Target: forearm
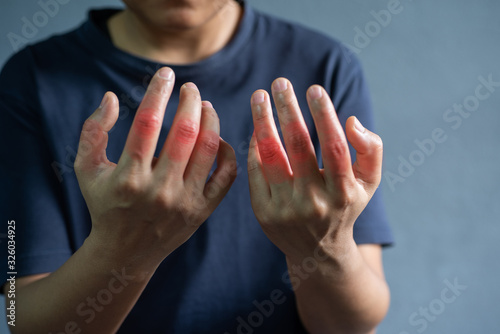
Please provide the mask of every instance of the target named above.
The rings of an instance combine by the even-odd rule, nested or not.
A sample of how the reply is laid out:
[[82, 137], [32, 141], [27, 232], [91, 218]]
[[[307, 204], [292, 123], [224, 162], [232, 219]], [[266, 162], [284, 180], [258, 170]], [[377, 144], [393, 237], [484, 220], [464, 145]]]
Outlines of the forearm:
[[136, 302], [155, 270], [146, 270], [145, 267], [139, 269], [125, 258], [107, 256], [107, 252], [95, 247], [93, 243], [87, 239], [83, 246], [60, 268], [46, 277], [28, 285], [18, 289], [15, 302], [19, 321], [11, 329], [12, 333], [84, 333], [112, 333], [116, 332]]
[[[376, 327], [383, 319], [388, 309], [390, 298], [389, 290], [383, 275], [376, 273], [367, 264], [353, 240], [346, 246], [324, 247], [317, 248], [312, 257], [315, 260], [293, 259], [287, 258], [291, 281], [294, 285], [298, 310], [302, 321], [307, 330], [312, 334], [321, 333], [373, 333]], [[314, 263], [318, 263], [315, 269]]]

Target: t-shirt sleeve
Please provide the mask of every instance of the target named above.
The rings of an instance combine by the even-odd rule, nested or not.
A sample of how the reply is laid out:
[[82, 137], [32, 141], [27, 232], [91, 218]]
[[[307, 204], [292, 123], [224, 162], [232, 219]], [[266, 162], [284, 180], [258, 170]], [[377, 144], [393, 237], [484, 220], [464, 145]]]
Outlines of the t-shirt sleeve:
[[[2, 189], [0, 196], [0, 216], [3, 220], [1, 234], [1, 285], [7, 281], [6, 272], [17, 272], [17, 277], [54, 271], [64, 263], [72, 254], [63, 211], [61, 186], [51, 166], [52, 159], [49, 145], [44, 135], [44, 122], [38, 102], [33, 56], [27, 48], [12, 57], [4, 67], [0, 75], [0, 132], [1, 136], [0, 155], [2, 162], [0, 166], [0, 182]], [[15, 220], [15, 268], [7, 268], [7, 223]]]
[[[353, 115], [356, 116], [365, 127], [375, 133], [373, 111], [369, 92], [366, 80], [364, 76], [360, 62], [352, 53], [341, 52], [337, 58], [332, 77], [331, 96], [339, 118], [342, 125], [345, 127], [346, 119]], [[375, 193], [371, 200], [355, 222], [354, 229], [354, 238], [357, 244], [369, 244], [367, 243], [380, 244], [386, 246], [393, 243], [393, 238], [384, 206], [380, 187]], [[352, 161], [355, 162], [355, 150], [349, 145]]]

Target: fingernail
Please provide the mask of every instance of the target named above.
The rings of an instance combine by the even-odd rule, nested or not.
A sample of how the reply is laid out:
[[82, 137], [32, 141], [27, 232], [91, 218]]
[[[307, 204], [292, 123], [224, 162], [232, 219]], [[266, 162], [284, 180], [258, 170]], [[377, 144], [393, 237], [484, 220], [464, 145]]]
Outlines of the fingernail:
[[202, 106], [205, 107], [213, 108], [213, 106], [211, 102], [209, 101], [202, 101]]
[[312, 99], [316, 100], [321, 98], [323, 93], [322, 94], [322, 89], [318, 86], [312, 86], [309, 90], [309, 97]]
[[260, 91], [256, 92], [255, 92], [252, 97], [252, 104], [257, 105], [263, 103], [265, 99], [264, 93]]
[[158, 72], [159, 77], [167, 80], [170, 81], [173, 79], [174, 75], [174, 74], [173, 70], [167, 67], [163, 67], [165, 68], [160, 69], [159, 74]]
[[365, 129], [356, 117], [354, 119], [354, 126], [357, 131], [361, 133], [364, 133], [365, 131]]
[[280, 79], [275, 80], [273, 84], [273, 90], [276, 92], [281, 92], [286, 90], [288, 85], [287, 84], [287, 80], [286, 80], [282, 78], [278, 78]]
[[196, 85], [194, 83], [190, 82], [186, 83], [183, 85], [188, 88], [195, 89], [197, 90], [198, 89]]
[[103, 109], [107, 104], [109, 101], [108, 93], [105, 93], [105, 94], [100, 104], [99, 109]]

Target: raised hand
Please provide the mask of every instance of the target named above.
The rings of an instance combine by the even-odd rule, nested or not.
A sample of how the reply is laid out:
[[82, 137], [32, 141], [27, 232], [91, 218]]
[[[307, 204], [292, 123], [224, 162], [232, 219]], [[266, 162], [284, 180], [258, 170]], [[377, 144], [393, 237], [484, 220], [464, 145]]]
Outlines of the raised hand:
[[[168, 68], [163, 68], [153, 78], [137, 112], [128, 136], [124, 150], [117, 164], [108, 161], [105, 151], [108, 139], [108, 132], [116, 122], [119, 112], [118, 100], [112, 92], [106, 94], [101, 105], [84, 124], [75, 165], [75, 169], [80, 187], [90, 212], [92, 223], [91, 239], [104, 249], [129, 257], [138, 264], [158, 264], [169, 254], [187, 240], [215, 209], [229, 189], [236, 176], [236, 162], [234, 150], [219, 137], [219, 119], [211, 104], [201, 100], [199, 91], [193, 83], [187, 83], [181, 87], [178, 109], [166, 141], [158, 158], [154, 157], [166, 107], [174, 84], [174, 72]], [[217, 166], [209, 181], [206, 181], [216, 156]]]
[[281, 143], [272, 113], [270, 98], [266, 91], [260, 90], [253, 94], [251, 101], [255, 131], [251, 141], [248, 159], [248, 168], [251, 199], [254, 212], [264, 231], [271, 241], [277, 245], [289, 259], [299, 263], [304, 256], [310, 256], [318, 246], [325, 250], [340, 252], [345, 248], [351, 248], [354, 244], [352, 235], [354, 222], [370, 200], [380, 182], [382, 158], [382, 141], [377, 135], [364, 128], [354, 116], [347, 119], [346, 130], [347, 138], [357, 152], [357, 161], [352, 165], [345, 135], [328, 94], [321, 86], [313, 85], [307, 92], [307, 100], [316, 126], [322, 153], [324, 169], [319, 169], [313, 145], [291, 84], [287, 79], [279, 78], [272, 84], [272, 91], [284, 140], [285, 148]]

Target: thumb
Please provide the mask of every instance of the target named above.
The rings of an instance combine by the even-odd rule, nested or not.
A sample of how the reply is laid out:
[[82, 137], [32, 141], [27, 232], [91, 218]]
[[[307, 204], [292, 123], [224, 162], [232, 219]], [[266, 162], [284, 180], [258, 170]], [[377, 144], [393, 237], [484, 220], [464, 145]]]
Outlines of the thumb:
[[108, 141], [108, 133], [117, 121], [119, 113], [119, 109], [118, 100], [115, 94], [111, 92], [107, 92], [98, 108], [85, 122], [82, 129], [77, 156], [75, 162], [75, 172], [81, 172], [92, 171], [101, 166], [110, 164], [105, 152]]
[[356, 160], [353, 165], [353, 171], [357, 180], [362, 182], [368, 192], [373, 193], [379, 185], [381, 179], [381, 175], [383, 154], [383, 144], [381, 138], [376, 134], [364, 128], [356, 117], [352, 116], [346, 121], [346, 135], [348, 140], [356, 151]]

